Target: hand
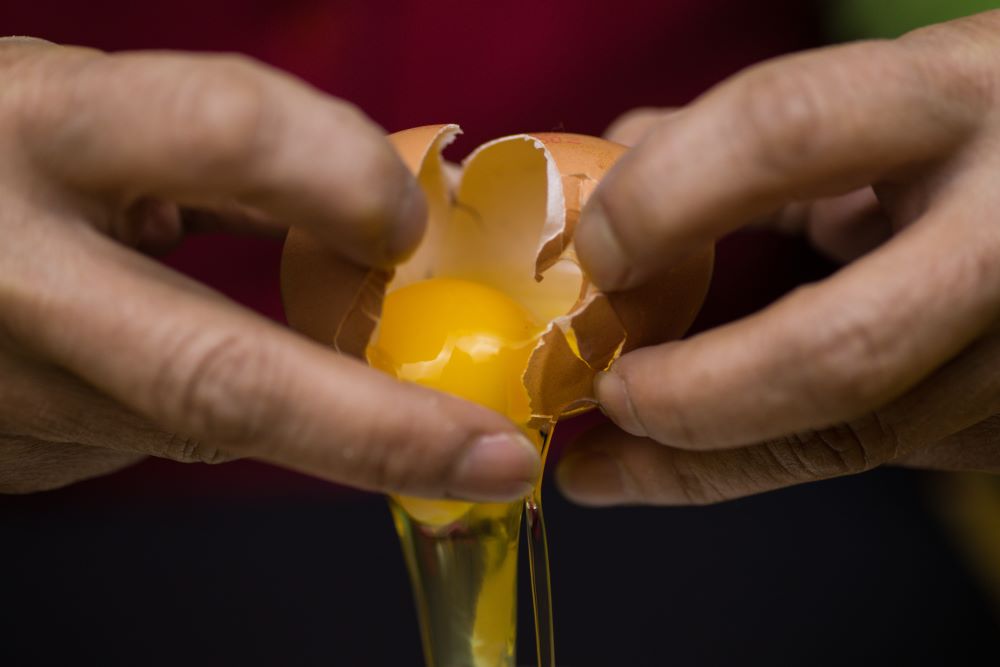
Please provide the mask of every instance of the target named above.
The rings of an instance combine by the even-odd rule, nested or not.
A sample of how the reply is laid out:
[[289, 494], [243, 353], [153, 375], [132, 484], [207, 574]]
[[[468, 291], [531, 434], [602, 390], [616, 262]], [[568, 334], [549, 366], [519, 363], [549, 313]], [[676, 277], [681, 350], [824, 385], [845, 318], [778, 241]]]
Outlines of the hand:
[[329, 243], [341, 256], [345, 292], [367, 273], [358, 266], [388, 267], [408, 253], [422, 234], [426, 207], [417, 185], [378, 129], [353, 108], [266, 67], [239, 57], [144, 53], [109, 55], [32, 40], [0, 39], [0, 236], [0, 491], [20, 492], [51, 488], [117, 469], [147, 455], [207, 463], [247, 455], [354, 486], [419, 495], [495, 499], [521, 496], [538, 473], [538, 457], [508, 421], [486, 409], [389, 378], [257, 316], [135, 251], [168, 246], [193, 227], [282, 231], [279, 221], [295, 221]]
[[921, 30], [895, 41], [851, 44], [778, 59], [735, 76], [689, 106], [649, 123], [649, 112], [623, 119], [613, 130], [627, 141], [641, 141], [605, 178], [584, 212], [575, 239], [582, 263], [599, 286], [611, 291], [639, 284], [659, 267], [732, 230], [767, 219], [806, 230], [823, 250], [850, 263], [827, 280], [800, 288], [755, 315], [681, 341], [627, 353], [597, 380], [597, 393], [607, 414], [627, 433], [608, 427], [589, 434], [571, 450], [560, 469], [559, 482], [569, 496], [584, 503], [708, 503], [895, 463], [930, 468], [1000, 471], [1000, 219], [1000, 57], [1000, 11]]

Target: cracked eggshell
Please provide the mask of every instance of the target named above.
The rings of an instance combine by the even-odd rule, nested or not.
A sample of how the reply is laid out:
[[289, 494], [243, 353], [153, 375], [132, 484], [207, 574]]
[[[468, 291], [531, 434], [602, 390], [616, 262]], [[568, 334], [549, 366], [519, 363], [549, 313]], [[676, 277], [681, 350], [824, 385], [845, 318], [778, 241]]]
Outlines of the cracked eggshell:
[[367, 343], [375, 328], [381, 311], [382, 302], [391, 273], [387, 271], [358, 267], [322, 245], [320, 241], [300, 228], [292, 227], [287, 234], [281, 261], [281, 294], [287, 321], [291, 327], [320, 343], [332, 347], [342, 353], [363, 359]]
[[[714, 245], [708, 244], [705, 248], [665, 271], [641, 287], [627, 291], [609, 294], [600, 293], [584, 276], [580, 299], [565, 317], [555, 320], [556, 327], [545, 332], [529, 363], [524, 380], [532, 401], [533, 413], [539, 418], [572, 414], [593, 407], [593, 381], [597, 373], [608, 368], [621, 353], [642, 346], [677, 339], [690, 327], [707, 293], [714, 261]], [[566, 214], [563, 229], [540, 247], [537, 270], [541, 273], [561, 258], [577, 259], [571, 241], [581, 211], [603, 177], [626, 151], [626, 147], [606, 140], [582, 135], [558, 133], [539, 133], [534, 135], [543, 143], [557, 165], [565, 200]], [[574, 353], [572, 361], [567, 354], [567, 346]]]
[[559, 133], [524, 134], [501, 138], [478, 147], [459, 167], [445, 163], [440, 153], [461, 131], [456, 125], [436, 125], [410, 129], [389, 137], [427, 195], [429, 216], [426, 235], [417, 250], [392, 276], [380, 271], [361, 271], [321, 248], [313, 238], [293, 228], [286, 243], [282, 267], [282, 292], [289, 323], [315, 340], [360, 357], [376, 325], [384, 291], [437, 275], [480, 281], [504, 292], [528, 308], [545, 327], [530, 357], [523, 380], [532, 407], [532, 426], [541, 426], [561, 416], [585, 410], [594, 404], [592, 388], [596, 373], [607, 368], [623, 351], [680, 337], [691, 324], [707, 292], [714, 258], [711, 244], [638, 289], [605, 295], [594, 288], [579, 269], [571, 239], [583, 206], [600, 181], [626, 149], [618, 144], [589, 136]]
[[[392, 271], [358, 267], [322, 245], [320, 241], [303, 229], [292, 226], [287, 235], [282, 254], [280, 275], [282, 302], [289, 325], [313, 340], [348, 355], [364, 359], [367, 346], [377, 326], [387, 285], [394, 275]], [[425, 156], [440, 162], [440, 152], [461, 132], [457, 125], [437, 125], [417, 128], [392, 135], [390, 139], [408, 168], [419, 175]], [[438, 177], [440, 169], [428, 169], [420, 184], [427, 195], [432, 214], [438, 215], [447, 200], [447, 187]]]

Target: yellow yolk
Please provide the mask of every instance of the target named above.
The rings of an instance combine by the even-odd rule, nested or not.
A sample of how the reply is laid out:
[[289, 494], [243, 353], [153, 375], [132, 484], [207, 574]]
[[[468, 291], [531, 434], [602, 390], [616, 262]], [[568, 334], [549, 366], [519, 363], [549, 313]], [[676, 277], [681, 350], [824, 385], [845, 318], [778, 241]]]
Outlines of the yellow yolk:
[[505, 415], [516, 423], [525, 424], [530, 417], [527, 394], [521, 379], [539, 329], [525, 309], [502, 292], [478, 283], [448, 278], [435, 278], [412, 284], [390, 293], [385, 299], [377, 339], [367, 352], [373, 366], [402, 379], [453, 394], [488, 407]]
[[[376, 339], [366, 352], [371, 365], [398, 378], [452, 394], [500, 412], [519, 425], [525, 425], [530, 417], [528, 398], [522, 379], [530, 355], [541, 329], [523, 307], [504, 293], [485, 285], [458, 279], [434, 278], [404, 286], [386, 296]], [[471, 506], [467, 503], [404, 498], [399, 501], [418, 520], [438, 525], [457, 519]]]

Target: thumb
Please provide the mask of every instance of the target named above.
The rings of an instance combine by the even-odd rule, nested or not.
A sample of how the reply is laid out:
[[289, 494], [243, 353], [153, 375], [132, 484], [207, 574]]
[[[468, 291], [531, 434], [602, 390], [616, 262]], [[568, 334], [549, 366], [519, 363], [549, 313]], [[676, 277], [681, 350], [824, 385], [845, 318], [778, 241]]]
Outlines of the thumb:
[[612, 122], [604, 133], [604, 138], [626, 146], [633, 146], [639, 143], [649, 131], [672, 114], [676, 112], [676, 108], [639, 107], [626, 112]]
[[219, 295], [82, 227], [67, 227], [49, 235], [48, 250], [65, 259], [62, 271], [45, 270], [52, 262], [25, 259], [0, 278], [2, 324], [23, 346], [67, 369], [130, 408], [175, 432], [234, 455], [255, 457], [330, 480], [366, 489], [422, 496], [462, 498], [479, 501], [517, 499], [529, 491], [541, 470], [537, 450], [511, 422], [494, 412], [468, 402], [396, 380], [305, 339], [226, 300]]

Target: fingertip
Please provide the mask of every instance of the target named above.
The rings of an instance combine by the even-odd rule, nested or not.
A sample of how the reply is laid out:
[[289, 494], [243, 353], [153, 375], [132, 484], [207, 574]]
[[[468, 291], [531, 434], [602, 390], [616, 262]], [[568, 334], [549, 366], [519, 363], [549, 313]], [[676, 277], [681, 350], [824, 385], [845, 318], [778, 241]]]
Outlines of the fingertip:
[[568, 499], [577, 504], [589, 506], [604, 506], [625, 503], [631, 499], [620, 462], [610, 454], [584, 447], [580, 447], [567, 453], [560, 462], [556, 470], [555, 479], [560, 492]]
[[180, 209], [173, 202], [150, 198], [143, 198], [132, 205], [125, 214], [131, 228], [127, 232], [132, 238], [118, 238], [122, 241], [150, 254], [162, 254], [176, 247], [180, 242], [184, 232]]
[[[359, 132], [356, 139], [364, 138], [365, 145], [358, 150], [359, 155], [367, 153], [367, 159], [359, 157], [350, 177], [351, 187], [340, 199], [354, 228], [353, 244], [361, 256], [353, 259], [359, 260], [364, 264], [388, 269], [403, 261], [413, 253], [423, 237], [428, 217], [428, 203], [417, 179], [382, 133]], [[342, 243], [343, 239], [333, 238]]]
[[386, 247], [389, 262], [393, 264], [399, 263], [409, 257], [416, 249], [422, 238], [426, 227], [428, 214], [428, 206], [426, 198], [417, 181], [407, 172], [408, 182], [399, 203], [395, 221], [390, 230], [390, 234]]
[[465, 500], [484, 502], [509, 501], [520, 499], [531, 493], [541, 473], [541, 459], [535, 446], [523, 435], [512, 431], [478, 436], [468, 446], [456, 466], [451, 494]]
[[596, 196], [589, 201], [582, 213], [577, 229], [574, 234], [574, 242], [579, 260], [589, 279], [599, 288], [604, 291], [615, 291], [631, 287], [635, 281], [628, 254], [613, 227], [607, 211]]
[[606, 139], [627, 146], [633, 146], [639, 143], [649, 131], [676, 111], [677, 109], [653, 107], [639, 107], [626, 112], [613, 121], [604, 134]]
[[598, 373], [594, 383], [594, 390], [603, 411], [623, 430], [632, 435], [643, 437], [648, 437], [649, 433], [639, 418], [628, 389], [626, 381], [619, 373], [620, 364], [614, 364], [610, 370]]

